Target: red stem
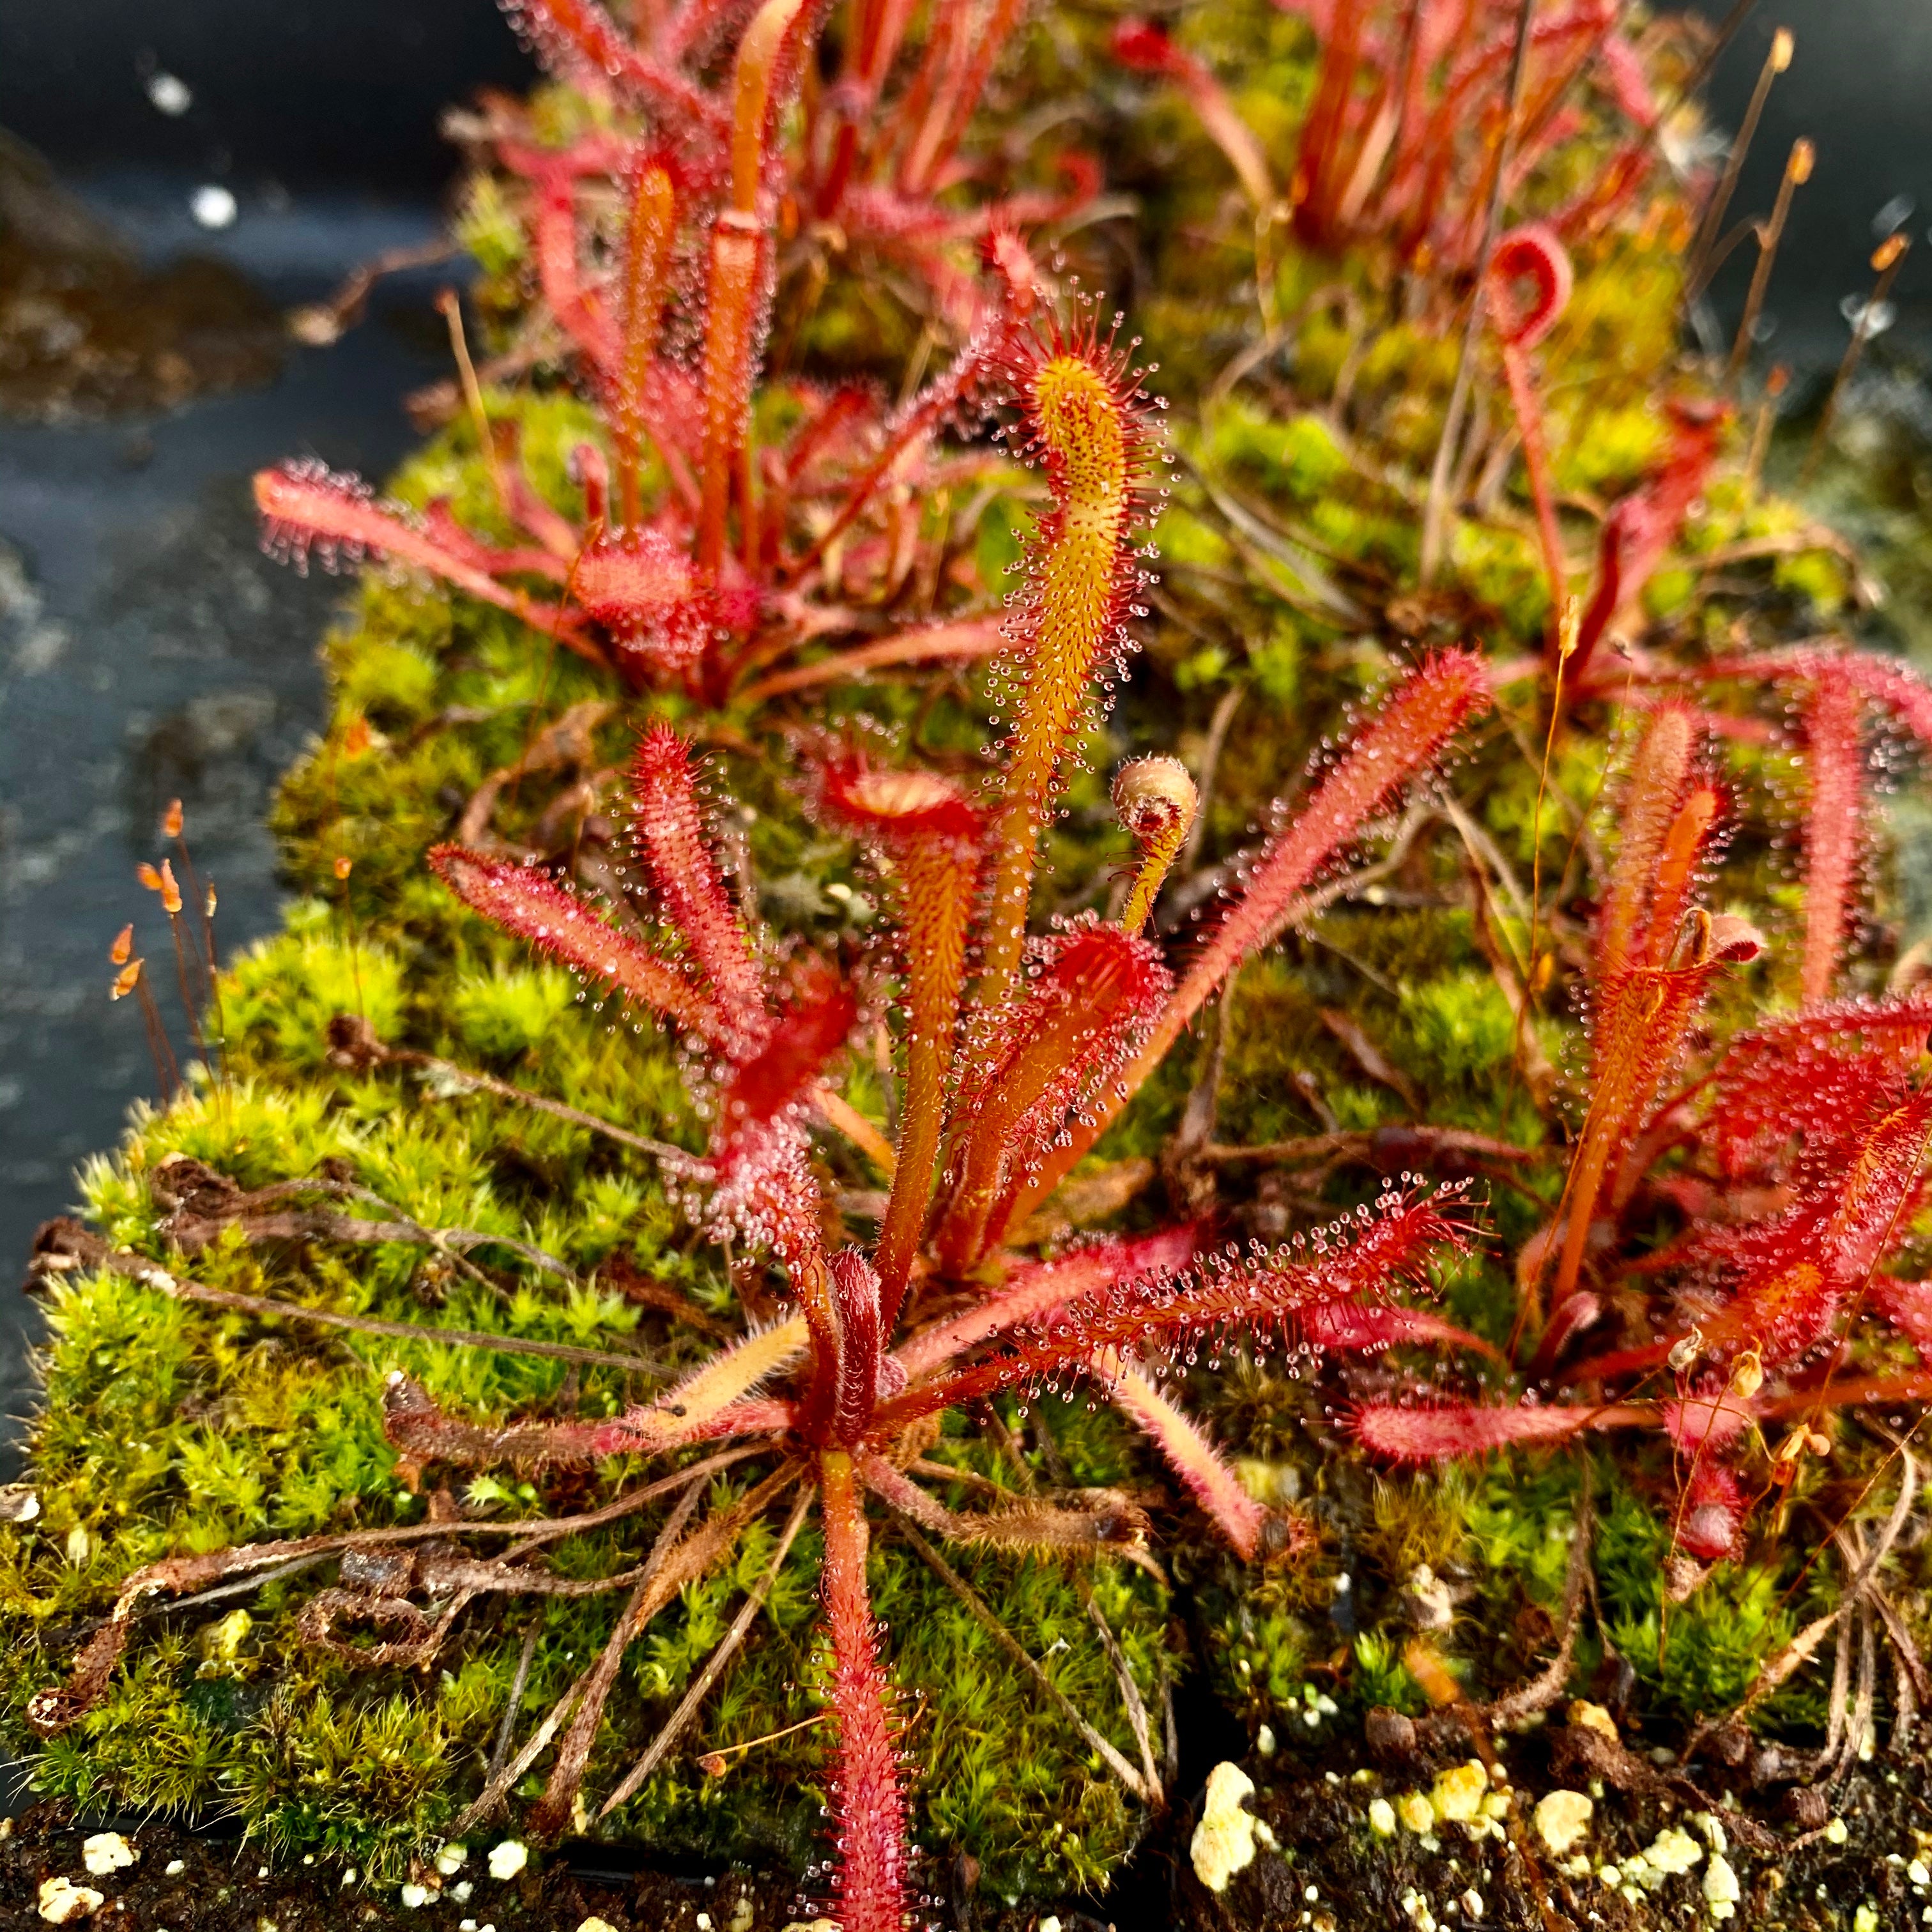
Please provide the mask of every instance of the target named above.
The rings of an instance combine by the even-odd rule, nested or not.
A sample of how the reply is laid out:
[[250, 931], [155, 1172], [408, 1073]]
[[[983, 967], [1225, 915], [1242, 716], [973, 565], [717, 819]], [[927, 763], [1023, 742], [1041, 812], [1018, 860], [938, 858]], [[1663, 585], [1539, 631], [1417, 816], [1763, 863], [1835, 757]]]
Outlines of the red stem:
[[819, 1458], [824, 1540], [823, 1594], [833, 1652], [832, 1699], [838, 1735], [832, 1808], [838, 1852], [835, 1880], [836, 1916], [842, 1932], [902, 1932], [910, 1901], [907, 1893], [906, 1807], [886, 1674], [880, 1660], [878, 1634], [871, 1611], [866, 1574], [868, 1534], [850, 1454], [828, 1449]]

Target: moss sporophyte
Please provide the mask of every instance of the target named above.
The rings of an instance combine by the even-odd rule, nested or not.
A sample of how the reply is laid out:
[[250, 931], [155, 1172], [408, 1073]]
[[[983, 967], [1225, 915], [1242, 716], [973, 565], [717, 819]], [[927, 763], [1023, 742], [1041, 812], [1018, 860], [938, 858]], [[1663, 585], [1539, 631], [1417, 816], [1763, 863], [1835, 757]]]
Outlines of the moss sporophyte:
[[[487, 344], [388, 503], [295, 469], [260, 481], [271, 542], [380, 554], [331, 652], [338, 716], [276, 808], [298, 903], [286, 932], [217, 978], [179, 847], [152, 873], [192, 1006], [218, 984], [200, 1060], [36, 1254], [55, 1319], [28, 1520], [0, 1543], [8, 1700], [38, 1728], [41, 1786], [79, 1805], [224, 1805], [270, 1844], [390, 1873], [536, 1791], [528, 1830], [626, 1832], [665, 1855], [808, 1861], [841, 1923], [876, 1932], [918, 1910], [912, 1819], [1018, 1898], [1096, 1888], [1174, 1786], [1162, 1705], [1187, 1648], [1274, 1763], [1366, 1706], [1445, 1705], [1476, 1732], [1548, 1708], [1594, 1670], [1669, 1743], [1808, 1726], [1805, 1760], [1846, 1768], [1869, 1742], [1889, 1645], [1907, 1728], [1921, 1665], [1900, 1572], [1932, 1328], [1919, 1270], [1931, 1005], [1888, 862], [1881, 794], [1894, 759], [1932, 739], [1932, 694], [1909, 665], [1836, 634], [1877, 620], [1849, 546], [1767, 489], [1741, 373], [1682, 346], [1714, 183], [1691, 108], [1698, 31], [1587, 7], [1227, 4], [1152, 25], [982, 6], [640, 9], [634, 32], [575, 0], [519, 16], [562, 83], [461, 118], [480, 162], [463, 216]], [[1077, 289], [1124, 275], [1174, 404], [1160, 494], [1141, 377]], [[1096, 198], [1097, 170], [1040, 135], [1078, 90], [1138, 206]], [[132, 932], [111, 963], [159, 1035]]]

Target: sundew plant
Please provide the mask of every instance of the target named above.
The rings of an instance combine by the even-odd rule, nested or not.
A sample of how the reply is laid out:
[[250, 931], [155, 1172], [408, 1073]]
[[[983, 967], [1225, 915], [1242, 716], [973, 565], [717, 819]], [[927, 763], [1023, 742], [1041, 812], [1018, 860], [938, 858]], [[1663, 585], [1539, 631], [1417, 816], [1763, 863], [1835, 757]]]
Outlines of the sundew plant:
[[[1091, 160], [1064, 151], [1046, 168], [1054, 186], [958, 202], [980, 168], [958, 151], [1018, 9], [1005, 4], [935, 8], [921, 45], [906, 8], [856, 5], [822, 44], [820, 12], [797, 0], [772, 0], [748, 18], [704, 5], [642, 22], [634, 37], [595, 4], [532, 0], [512, 14], [544, 64], [571, 84], [540, 110], [496, 100], [472, 130], [495, 164], [477, 188], [472, 240], [502, 280], [517, 267], [535, 284], [521, 330], [483, 373], [558, 369], [580, 382], [593, 404], [586, 434], [567, 449], [568, 513], [532, 482], [515, 407], [486, 392], [458, 332], [466, 408], [489, 488], [484, 502], [378, 502], [365, 485], [302, 462], [262, 472], [255, 488], [270, 548], [297, 562], [383, 557], [497, 608], [626, 685], [679, 692], [712, 707], [892, 664], [982, 656], [998, 647], [998, 623], [949, 594], [963, 543], [944, 507], [986, 481], [987, 454], [939, 446], [946, 429], [974, 418], [1007, 308], [1030, 309], [1040, 280], [1023, 233], [1076, 214], [1094, 192]], [[790, 317], [812, 310], [832, 276], [835, 250], [910, 277], [923, 350], [946, 344], [938, 374], [888, 408], [874, 381], [813, 382], [770, 370], [774, 309], [783, 282]], [[831, 658], [776, 667], [834, 639]]]
[[[1015, 1388], [1034, 1402], [1084, 1382], [1132, 1418], [1242, 1557], [1292, 1557], [1296, 1526], [1255, 1502], [1186, 1408], [1161, 1387], [1169, 1358], [1207, 1348], [1372, 1347], [1400, 1330], [1384, 1300], [1468, 1236], [1458, 1205], [1420, 1187], [1390, 1190], [1361, 1218], [1271, 1250], [1213, 1251], [1208, 1225], [1187, 1222], [1033, 1261], [1012, 1240], [1232, 971], [1293, 920], [1322, 872], [1487, 703], [1480, 667], [1466, 654], [1438, 656], [1400, 679], [1300, 802], [1174, 974], [1142, 931], [1193, 812], [1192, 784], [1171, 760], [1127, 765], [1114, 797], [1140, 856], [1118, 919], [1089, 914], [1030, 934], [1026, 923], [1042, 833], [1062, 790], [1075, 735], [1113, 665], [1140, 573], [1132, 542], [1144, 435], [1132, 374], [1086, 331], [1049, 326], [1016, 335], [1005, 350], [1030, 454], [1045, 469], [1050, 499], [1010, 624], [1009, 714], [999, 780], [980, 798], [934, 774], [875, 766], [858, 748], [829, 742], [814, 754], [816, 809], [872, 850], [894, 914], [892, 942], [857, 964], [760, 944], [719, 874], [687, 745], [664, 725], [646, 732], [633, 760], [629, 840], [656, 940], [536, 868], [448, 846], [430, 855], [441, 878], [473, 908], [568, 967], [603, 998], [672, 1028], [711, 1130], [706, 1154], [673, 1163], [702, 1225], [772, 1276], [782, 1313], [728, 1343], [653, 1400], [598, 1423], [462, 1416], [398, 1372], [388, 1382], [386, 1432], [410, 1468], [594, 1466], [706, 1448], [604, 1647], [464, 1815], [481, 1816], [554, 1744], [556, 1761], [532, 1822], [551, 1832], [568, 1822], [603, 1711], [627, 1651], [678, 1591], [727, 1562], [766, 1512], [784, 1514], [776, 1567], [816, 1498], [832, 1726], [833, 1895], [840, 1923], [884, 1931], [912, 1909], [899, 1708], [868, 1596], [866, 1501], [953, 1542], [1102, 1557], [1144, 1537], [1144, 1516], [1121, 1496], [1006, 1497], [959, 1510], [932, 1492], [957, 1479], [928, 1456], [944, 1414]], [[376, 1647], [384, 1657], [431, 1654], [466, 1600], [531, 1580], [506, 1559], [477, 1563], [432, 1628], [409, 1600], [410, 1563], [366, 1554], [396, 1540], [382, 1531], [172, 1557], [132, 1576], [67, 1687], [35, 1700], [32, 1720], [57, 1736], [103, 1696], [143, 1601], [331, 1552], [344, 1574], [303, 1616], [316, 1637], [354, 1617], [415, 1634]], [[805, 1125], [868, 1013], [893, 1041], [898, 1132], [876, 1156], [891, 1181], [873, 1244], [832, 1244]], [[742, 1464], [742, 1490], [697, 1517], [704, 1472]], [[622, 1804], [662, 1756], [654, 1746], [601, 1804]], [[587, 1527], [624, 1504], [622, 1490], [584, 1516]], [[1132, 1774], [1150, 1798], [1160, 1785], [1150, 1760]]]
[[[1886, 1702], [1902, 1742], [1928, 1690], [1910, 1556], [1929, 1371], [1926, 941], [1913, 944], [1888, 826], [1892, 792], [1932, 740], [1932, 692], [1882, 641], [1876, 589], [1848, 544], [1774, 490], [1776, 389], [1698, 299], [1718, 247], [1754, 248], [1759, 306], [1808, 148], [1761, 223], [1725, 228], [1746, 134], [1722, 160], [1691, 100], [1712, 46], [1694, 23], [1600, 4], [1256, 4], [1036, 22], [1093, 80], [1077, 104], [1035, 99], [997, 62], [1027, 27], [1009, 5], [602, 10], [548, 0], [521, 16], [557, 84], [462, 118], [479, 160], [464, 223], [485, 271], [448, 428], [384, 501], [297, 466], [259, 479], [272, 543], [377, 556], [334, 656], [338, 716], [278, 808], [302, 902], [288, 933], [224, 976], [209, 1052], [36, 1253], [56, 1318], [34, 1505], [4, 1545], [10, 1701], [37, 1736], [43, 1784], [75, 1802], [232, 1806], [268, 1842], [433, 1883], [434, 1845], [488, 1826], [806, 1868], [813, 1910], [878, 1932], [933, 1912], [943, 1846], [1013, 1900], [1096, 1892], [1148, 1825], [1181, 1819], [1182, 1659], [1246, 1726], [1257, 1778], [1313, 1791], [1358, 1860], [1435, 1856], [1364, 1818], [1332, 1718], [1363, 1718], [1376, 1759], [1490, 1746], [1582, 1693], [1606, 1705], [1542, 1742], [1645, 1803], [1855, 1775]], [[1160, 360], [1164, 412], [1080, 286], [1100, 259]], [[1090, 141], [1138, 202], [1100, 194]]]

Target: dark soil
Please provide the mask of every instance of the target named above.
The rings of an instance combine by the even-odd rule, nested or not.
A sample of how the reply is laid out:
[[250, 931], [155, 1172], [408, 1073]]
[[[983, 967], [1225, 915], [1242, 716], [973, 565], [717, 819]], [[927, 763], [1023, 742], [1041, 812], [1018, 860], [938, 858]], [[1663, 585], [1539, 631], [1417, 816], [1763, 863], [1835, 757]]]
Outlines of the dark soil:
[[418, 1878], [433, 1895], [418, 1908], [404, 1906], [396, 1885], [375, 1890], [320, 1861], [277, 1868], [256, 1848], [158, 1822], [121, 1823], [136, 1862], [119, 1870], [92, 1876], [84, 1864], [83, 1843], [99, 1826], [78, 1826], [54, 1805], [37, 1806], [16, 1819], [0, 1846], [0, 1932], [46, 1932], [39, 1903], [43, 1883], [58, 1876], [103, 1894], [98, 1910], [66, 1922], [78, 1932], [454, 1932], [465, 1921], [502, 1932], [574, 1932], [594, 1918], [622, 1932], [706, 1932], [700, 1914], [715, 1932], [772, 1932], [806, 1917], [790, 1875], [761, 1879], [735, 1872], [716, 1878], [675, 1876], [658, 1873], [580, 1874], [566, 1859], [532, 1856], [525, 1870], [506, 1881], [490, 1879], [485, 1861], [504, 1833], [479, 1834], [464, 1865], [448, 1877], [427, 1870]]
[[[1425, 1838], [1401, 1827], [1384, 1838], [1368, 1824], [1372, 1801], [1429, 1789], [1438, 1771], [1471, 1756], [1467, 1735], [1438, 1720], [1415, 1743], [1345, 1767], [1346, 1740], [1329, 1769], [1244, 1765], [1261, 1787], [1246, 1805], [1276, 1838], [1217, 1898], [1183, 1870], [1168, 1924], [1184, 1932], [1246, 1932], [1246, 1928], [1306, 1928], [1308, 1932], [1366, 1932], [1372, 1927], [1454, 1932], [1478, 1925], [1509, 1932], [1645, 1932], [1679, 1926], [1754, 1932], [1898, 1932], [1932, 1922], [1932, 1765], [1926, 1754], [1874, 1756], [1838, 1784], [1752, 1781], [1750, 1770], [1662, 1764], [1564, 1724], [1502, 1739], [1502, 1764], [1516, 1801], [1499, 1837], [1446, 1823]], [[1608, 1885], [1598, 1874], [1606, 1864], [1622, 1868], [1670, 1828], [1686, 1832], [1701, 1848], [1697, 1864], [1651, 1888]], [[1558, 1786], [1587, 1793], [1595, 1805], [1588, 1832], [1567, 1858], [1552, 1856], [1532, 1822], [1538, 1798]], [[1741, 1894], [1727, 1921], [1714, 1916], [1702, 1886], [1711, 1854], [1697, 1814], [1717, 1819]], [[1579, 1853], [1588, 1858], [1589, 1876], [1564, 1869]]]
[[[1201, 1796], [1151, 1834], [1104, 1900], [1012, 1906], [976, 1892], [973, 1862], [962, 1857], [926, 1876], [933, 1895], [916, 1922], [938, 1932], [1032, 1932], [1053, 1918], [1064, 1932], [1456, 1932], [1478, 1925], [1503, 1932], [1645, 1932], [1678, 1926], [1742, 1932], [1899, 1932], [1932, 1922], [1932, 1887], [1922, 1875], [1932, 1858], [1932, 1757], [1876, 1756], [1838, 1784], [1750, 1784], [1749, 1772], [1688, 1774], [1561, 1724], [1503, 1741], [1516, 1808], [1498, 1837], [1445, 1823], [1426, 1838], [1402, 1828], [1384, 1838], [1368, 1822], [1373, 1800], [1428, 1789], [1437, 1772], [1468, 1755], [1450, 1724], [1424, 1725], [1376, 1756], [1339, 1737], [1316, 1762], [1248, 1758], [1245, 1767], [1261, 1786], [1246, 1807], [1267, 1828], [1253, 1860], [1218, 1897], [1198, 1882], [1186, 1855]], [[97, 1876], [86, 1870], [83, 1843], [97, 1829], [44, 1804], [13, 1820], [0, 1844], [0, 1932], [42, 1932], [41, 1886], [58, 1876], [103, 1894], [99, 1909], [66, 1922], [86, 1932], [572, 1932], [599, 1918], [615, 1932], [778, 1932], [818, 1917], [790, 1874], [627, 1872], [596, 1846], [538, 1854], [512, 1879], [492, 1880], [486, 1862], [502, 1832], [478, 1833], [454, 1874], [417, 1873], [429, 1898], [412, 1908], [394, 1883], [376, 1890], [321, 1861], [278, 1867], [256, 1847], [160, 1822], [120, 1823], [135, 1863]], [[1599, 1876], [1604, 1864], [1624, 1864], [1672, 1827], [1706, 1844], [1700, 1798], [1718, 1820], [1742, 1894], [1728, 1922], [1714, 1917], [1702, 1886], [1709, 1858], [1635, 1895]], [[1588, 1792], [1596, 1807], [1581, 1852], [1592, 1870], [1576, 1874], [1540, 1841], [1532, 1821], [1538, 1798], [1557, 1786]]]
[[44, 161], [24, 145], [0, 134], [0, 414], [47, 423], [172, 409], [200, 394], [260, 386], [274, 379], [284, 350], [280, 319], [274, 307], [236, 271], [218, 262], [190, 257], [150, 272], [141, 267], [118, 238], [56, 184]]

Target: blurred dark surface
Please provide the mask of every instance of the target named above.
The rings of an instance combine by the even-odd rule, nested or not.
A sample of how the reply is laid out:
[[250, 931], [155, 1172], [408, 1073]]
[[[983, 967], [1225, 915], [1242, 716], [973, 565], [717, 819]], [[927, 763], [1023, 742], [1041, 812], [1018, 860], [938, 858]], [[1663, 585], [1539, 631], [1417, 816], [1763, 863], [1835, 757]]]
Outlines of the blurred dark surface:
[[[1792, 67], [1775, 82], [1730, 211], [1732, 220], [1768, 212], [1792, 140], [1808, 136], [1817, 149], [1815, 173], [1797, 193], [1766, 310], [1773, 326], [1762, 352], [1802, 365], [1837, 362], [1850, 334], [1840, 302], [1870, 290], [1869, 255], [1890, 226], [1910, 236], [1913, 248], [1894, 291], [1900, 336], [1922, 347], [1932, 332], [1932, 10], [1927, 0], [1760, 0], [1721, 59], [1708, 94], [1712, 120], [1726, 136], [1738, 126], [1777, 27], [1789, 26], [1796, 39]], [[1721, 322], [1733, 326], [1750, 270], [1749, 244], [1733, 256], [1714, 291]], [[1713, 0], [1698, 9], [1714, 21], [1730, 10]]]
[[[503, 17], [488, 0], [93, 0], [64, 7], [38, 0], [0, 0], [0, 124], [36, 146], [68, 176], [130, 167], [206, 175], [222, 160], [238, 192], [271, 179], [290, 190], [358, 188], [416, 198], [433, 198], [449, 170], [436, 129], [440, 109], [484, 84], [513, 88], [527, 83], [530, 70]], [[154, 72], [176, 76], [190, 90], [192, 104], [177, 118], [158, 112], [147, 90]]]
[[[430, 298], [454, 264], [382, 284], [365, 323], [324, 351], [290, 346], [272, 386], [194, 397], [164, 412], [46, 424], [0, 419], [0, 1415], [20, 1417], [32, 1400], [27, 1354], [38, 1316], [16, 1290], [33, 1228], [76, 1201], [76, 1168], [118, 1140], [130, 1103], [158, 1090], [134, 1002], [110, 1004], [107, 947], [131, 918], [167, 1005], [178, 1052], [187, 1049], [164, 922], [134, 868], [160, 854], [156, 820], [170, 797], [182, 797], [196, 866], [218, 884], [224, 955], [273, 929], [280, 899], [264, 816], [274, 781], [321, 722], [323, 692], [316, 647], [344, 586], [326, 575], [303, 579], [260, 554], [248, 478], [277, 458], [308, 454], [380, 478], [416, 440], [400, 399], [448, 370]], [[0, 126], [40, 150], [70, 193], [147, 268], [198, 256], [230, 265], [276, 310], [317, 299], [374, 254], [434, 238], [454, 160], [436, 133], [440, 110], [483, 85], [525, 86], [531, 70], [489, 0], [264, 6], [257, 0], [52, 8], [0, 0]], [[234, 195], [235, 219], [219, 230], [196, 223], [192, 197], [212, 184]], [[164, 76], [187, 90], [185, 111], [166, 114], [150, 94]]]

